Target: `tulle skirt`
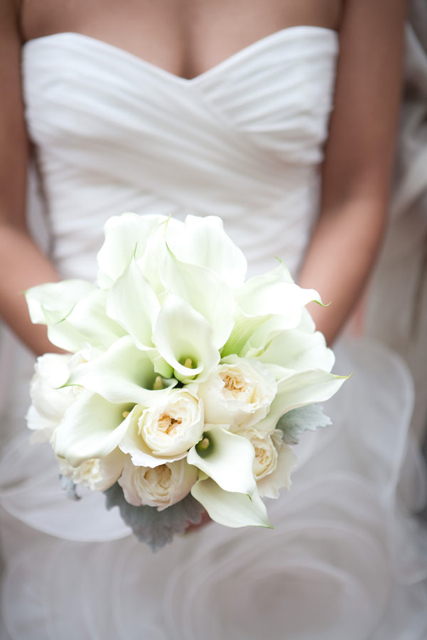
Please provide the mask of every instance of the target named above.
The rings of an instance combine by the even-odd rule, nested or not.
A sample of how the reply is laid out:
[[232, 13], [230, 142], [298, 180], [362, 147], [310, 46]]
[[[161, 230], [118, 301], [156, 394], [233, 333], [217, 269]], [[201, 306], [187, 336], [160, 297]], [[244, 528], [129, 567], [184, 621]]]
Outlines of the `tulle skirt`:
[[0, 460], [0, 518], [3, 555], [5, 559], [1, 607], [4, 628], [1, 637], [19, 640], [119, 640], [260, 640], [425, 640], [427, 636], [427, 532], [412, 514], [425, 508], [427, 483], [424, 465], [408, 433], [413, 403], [412, 381], [401, 359], [373, 342], [342, 342], [337, 348], [336, 373], [355, 373], [338, 394], [324, 406], [334, 426], [305, 434], [298, 446], [299, 468], [294, 472], [292, 489], [267, 504], [275, 529], [227, 529], [214, 523], [180, 537], [156, 554], [133, 538], [116, 511], [106, 512], [102, 495], [93, 495], [78, 502], [69, 502], [59, 487], [57, 465], [47, 445], [30, 445], [17, 395], [27, 389], [29, 360], [22, 370], [21, 385], [13, 383], [15, 396], [4, 413], [11, 435]]

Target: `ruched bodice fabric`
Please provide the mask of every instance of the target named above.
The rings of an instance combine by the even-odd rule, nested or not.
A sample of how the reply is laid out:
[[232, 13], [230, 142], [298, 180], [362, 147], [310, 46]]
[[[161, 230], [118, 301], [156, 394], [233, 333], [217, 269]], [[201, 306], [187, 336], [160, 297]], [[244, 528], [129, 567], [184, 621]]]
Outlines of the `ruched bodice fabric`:
[[[48, 446], [29, 446], [23, 418], [28, 402], [28, 386], [33, 359], [16, 353], [4, 339], [0, 372], [5, 391], [1, 417], [10, 441], [0, 457], [0, 519], [5, 567], [1, 604], [5, 638], [16, 640], [201, 640], [424, 640], [427, 636], [425, 577], [427, 539], [410, 517], [411, 507], [423, 505], [427, 484], [420, 465], [414, 493], [414, 467], [403, 463], [413, 399], [411, 378], [399, 358], [374, 344], [339, 345], [336, 371], [356, 374], [326, 407], [334, 426], [306, 435], [297, 448], [299, 464], [291, 491], [268, 505], [275, 531], [253, 528], [233, 530], [213, 524], [177, 539], [157, 555], [133, 538], [115, 511], [105, 512], [103, 496], [95, 494], [76, 503], [68, 502], [59, 487], [57, 465]], [[320, 166], [332, 105], [338, 46], [337, 33], [318, 27], [293, 27], [266, 37], [192, 80], [181, 79], [109, 44], [75, 33], [62, 33], [27, 42], [22, 57], [27, 126], [35, 147], [50, 253], [62, 277], [94, 278], [104, 222], [110, 216], [128, 210], [141, 213], [220, 215], [227, 231], [246, 254], [253, 274], [272, 268], [279, 255], [295, 274], [301, 264], [318, 211]], [[406, 480], [400, 487], [412, 500], [397, 500], [397, 486], [404, 467]], [[36, 201], [30, 194], [28, 216], [34, 222]]]
[[[316, 212], [317, 176], [330, 113], [338, 43], [336, 33], [325, 29], [304, 27], [283, 30], [258, 42], [192, 80], [181, 79], [109, 44], [78, 34], [62, 33], [31, 41], [25, 46], [23, 63], [26, 110], [30, 135], [37, 145], [52, 232], [55, 261], [65, 276], [85, 275], [102, 240], [102, 226], [107, 217], [123, 210], [171, 213], [181, 218], [186, 211], [222, 216], [228, 232], [243, 248], [253, 271], [271, 266], [271, 255], [283, 255], [294, 270], [300, 262]], [[74, 259], [78, 252], [87, 265]]]

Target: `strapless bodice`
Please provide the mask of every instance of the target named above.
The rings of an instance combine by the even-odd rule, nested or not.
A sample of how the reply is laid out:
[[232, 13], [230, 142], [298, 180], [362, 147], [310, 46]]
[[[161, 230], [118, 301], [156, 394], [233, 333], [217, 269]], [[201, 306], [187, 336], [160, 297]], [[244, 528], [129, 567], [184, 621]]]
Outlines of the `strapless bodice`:
[[202, 215], [215, 214], [223, 218], [228, 232], [246, 253], [252, 272], [271, 267], [273, 256], [280, 255], [295, 272], [303, 254], [317, 209], [318, 175], [331, 107], [338, 39], [335, 32], [326, 28], [301, 26], [284, 29], [262, 39], [192, 80], [180, 78], [110, 44], [76, 33], [60, 33], [28, 41], [23, 50], [24, 95], [28, 130], [35, 145], [45, 199], [53, 258], [63, 276], [93, 277], [95, 266], [94, 257], [102, 242], [102, 227], [108, 216], [130, 210], [140, 213], [170, 213], [180, 218], [189, 212]]

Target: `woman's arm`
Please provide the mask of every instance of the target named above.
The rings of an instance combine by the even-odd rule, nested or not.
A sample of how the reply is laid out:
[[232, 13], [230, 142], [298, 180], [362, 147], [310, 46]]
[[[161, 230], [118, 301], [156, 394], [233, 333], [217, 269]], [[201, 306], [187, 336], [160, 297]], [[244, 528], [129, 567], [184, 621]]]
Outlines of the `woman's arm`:
[[37, 247], [29, 236], [25, 220], [26, 181], [27, 177], [28, 143], [25, 127], [21, 89], [20, 63], [21, 49], [17, 11], [12, 0], [3, 0], [0, 4], [0, 85], [2, 89], [0, 108], [0, 314], [25, 344], [37, 354], [41, 354], [47, 351], [58, 351], [47, 339], [45, 326], [32, 326], [29, 317], [26, 302], [22, 292], [31, 286], [45, 282], [58, 280], [58, 276], [53, 266]]
[[326, 309], [316, 306], [310, 309], [318, 328], [331, 344], [342, 328], [356, 304], [374, 264], [386, 226], [391, 175], [401, 91], [401, 77], [405, 8], [406, 0], [346, 0], [340, 37], [340, 49], [335, 96], [335, 106], [331, 121], [323, 171], [321, 212], [300, 274], [299, 285], [319, 290], [325, 303], [333, 303]]

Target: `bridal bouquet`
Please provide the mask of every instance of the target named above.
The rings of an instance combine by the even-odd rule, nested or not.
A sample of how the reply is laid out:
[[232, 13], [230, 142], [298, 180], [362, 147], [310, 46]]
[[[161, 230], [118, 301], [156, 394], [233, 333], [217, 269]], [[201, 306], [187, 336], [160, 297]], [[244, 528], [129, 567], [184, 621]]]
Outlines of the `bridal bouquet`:
[[47, 325], [49, 341], [69, 354], [47, 354], [38, 359], [31, 387], [32, 404], [27, 417], [35, 442], [49, 441], [57, 457], [62, 485], [76, 498], [88, 491], [106, 492], [108, 509], [116, 505], [136, 536], [157, 550], [191, 523], [199, 523], [204, 509], [214, 521], [229, 527], [258, 526], [271, 527], [263, 498], [278, 498], [280, 488], [289, 488], [291, 473], [297, 463], [293, 448], [302, 432], [331, 423], [316, 403], [328, 400], [346, 379], [330, 373], [335, 359], [304, 306], [312, 300], [322, 304], [318, 293], [298, 287], [281, 261], [271, 272], [245, 280], [247, 266], [245, 257], [226, 234], [219, 218], [188, 216], [184, 223], [164, 216], [127, 214], [110, 218], [105, 227], [105, 241], [99, 253], [97, 285], [80, 279], [40, 285], [25, 292], [32, 322]]

